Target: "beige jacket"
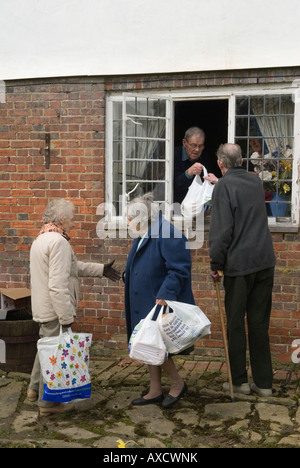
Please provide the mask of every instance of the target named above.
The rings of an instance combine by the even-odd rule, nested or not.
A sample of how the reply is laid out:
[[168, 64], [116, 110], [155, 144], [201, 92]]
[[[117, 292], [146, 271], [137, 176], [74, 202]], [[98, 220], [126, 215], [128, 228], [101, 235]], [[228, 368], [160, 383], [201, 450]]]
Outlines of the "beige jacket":
[[78, 303], [78, 276], [103, 277], [104, 264], [86, 263], [78, 261], [69, 243], [60, 233], [50, 232], [41, 235], [33, 242], [30, 253], [31, 293], [33, 321], [44, 323], [58, 319], [61, 325], [67, 325], [73, 323]]

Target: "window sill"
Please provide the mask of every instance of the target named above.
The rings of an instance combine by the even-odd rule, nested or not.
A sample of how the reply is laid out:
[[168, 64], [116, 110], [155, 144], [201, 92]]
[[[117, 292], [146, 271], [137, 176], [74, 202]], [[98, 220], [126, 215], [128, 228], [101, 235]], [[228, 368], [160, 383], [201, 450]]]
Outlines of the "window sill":
[[[299, 225], [295, 224], [294, 226], [291, 221], [279, 221], [277, 222], [270, 218], [268, 218], [268, 222], [269, 228], [271, 233], [298, 233], [299, 231]], [[210, 216], [209, 214], [204, 217], [205, 221], [204, 228], [205, 232], [210, 230]]]
[[275, 223], [271, 223], [269, 224], [269, 228], [271, 233], [298, 233], [299, 231], [299, 226], [295, 225], [295, 226], [290, 223], [284, 223], [279, 222]]
[[[104, 221], [102, 224], [102, 232], [104, 232], [104, 236], [99, 235], [100, 238], [105, 239], [106, 237], [115, 238], [119, 238], [123, 239], [129, 237], [127, 231], [127, 224], [123, 222], [121, 218], [116, 218], [110, 222]], [[269, 222], [269, 228], [271, 233], [299, 233], [299, 225], [294, 225], [290, 222]], [[204, 217], [204, 233], [208, 233], [210, 228], [210, 215], [208, 212]], [[174, 216], [171, 222], [179, 227], [180, 223], [183, 227], [183, 222], [184, 218], [181, 216]], [[195, 228], [195, 222], [193, 222], [191, 228]], [[124, 237], [119, 237], [120, 232], [122, 232]], [[202, 227], [203, 230], [203, 224]]]
[[[270, 219], [269, 222], [269, 228], [271, 233], [298, 233], [299, 231], [299, 227], [298, 225], [294, 225], [290, 222], [270, 222]], [[205, 220], [204, 229], [205, 232], [209, 231], [210, 227], [210, 216], [205, 216]]]

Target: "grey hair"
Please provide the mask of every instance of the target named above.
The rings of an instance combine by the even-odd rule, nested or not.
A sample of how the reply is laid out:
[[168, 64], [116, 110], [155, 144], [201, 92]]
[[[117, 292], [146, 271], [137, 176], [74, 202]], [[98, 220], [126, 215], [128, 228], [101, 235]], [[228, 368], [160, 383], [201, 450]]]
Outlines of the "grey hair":
[[141, 230], [147, 227], [156, 218], [159, 211], [159, 206], [157, 202], [155, 204], [153, 194], [150, 192], [143, 195], [132, 200], [128, 205], [127, 210], [127, 217], [133, 219], [138, 217], [141, 225]]
[[240, 146], [236, 144], [231, 144], [227, 143], [219, 146], [217, 153], [217, 155], [218, 159], [222, 162], [224, 167], [227, 169], [234, 167], [239, 167], [242, 165], [243, 161], [242, 155], [242, 151]]
[[190, 137], [195, 136], [199, 138], [204, 138], [204, 140], [206, 136], [204, 131], [198, 127], [190, 127], [190, 128], [186, 130], [185, 134], [184, 139], [188, 140]]
[[47, 206], [43, 217], [43, 221], [45, 224], [49, 223], [53, 223], [60, 226], [62, 222], [73, 217], [75, 207], [74, 207], [73, 203], [67, 200], [63, 199], [58, 199], [50, 202]]

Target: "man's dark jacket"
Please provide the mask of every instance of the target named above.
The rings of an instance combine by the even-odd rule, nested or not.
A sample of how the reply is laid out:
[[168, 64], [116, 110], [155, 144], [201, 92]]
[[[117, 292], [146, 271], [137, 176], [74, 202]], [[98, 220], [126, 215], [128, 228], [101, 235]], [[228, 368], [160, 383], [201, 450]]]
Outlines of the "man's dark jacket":
[[208, 173], [213, 172], [212, 165], [209, 154], [204, 150], [201, 155], [197, 160], [192, 161], [188, 160], [184, 161], [182, 159], [182, 146], [175, 148], [174, 153], [174, 203], [182, 203], [182, 202], [186, 195], [190, 186], [194, 179], [194, 177], [188, 178], [185, 173], [190, 167], [196, 163], [200, 163], [206, 167]]
[[226, 174], [219, 180], [214, 189], [212, 201], [212, 213], [209, 239], [210, 245], [211, 271], [222, 270], [226, 276], [243, 276], [274, 267], [276, 263], [271, 235], [269, 231], [263, 186], [262, 182], [258, 176], [249, 173], [241, 167], [236, 167], [228, 170]]

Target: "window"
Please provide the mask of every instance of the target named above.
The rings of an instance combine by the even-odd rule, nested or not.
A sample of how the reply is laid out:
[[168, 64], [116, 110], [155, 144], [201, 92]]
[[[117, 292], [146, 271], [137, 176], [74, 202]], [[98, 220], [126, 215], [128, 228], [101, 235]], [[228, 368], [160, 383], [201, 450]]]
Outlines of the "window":
[[[184, 116], [178, 117], [178, 113], [192, 105], [196, 116], [205, 114], [204, 124], [208, 125], [209, 130], [214, 130], [210, 139], [214, 138], [213, 145], [227, 136], [227, 141], [236, 142], [242, 147], [245, 169], [258, 174], [264, 186], [267, 212], [270, 224], [283, 227], [284, 222], [286, 226], [297, 225], [299, 221], [297, 166], [298, 162], [296, 156], [299, 152], [299, 135], [295, 133], [297, 114], [293, 88], [277, 90], [243, 92], [240, 88], [228, 90], [223, 89], [213, 92], [202, 92], [198, 90], [189, 93], [175, 92], [170, 96], [161, 95], [127, 94], [110, 96], [107, 101], [107, 131], [106, 200], [112, 207], [110, 215], [124, 220], [126, 201], [148, 191], [153, 191], [157, 201], [171, 205], [173, 200], [173, 148], [184, 135], [177, 134], [177, 127], [194, 126]], [[224, 119], [216, 125], [216, 106], [222, 110]], [[209, 122], [210, 113], [212, 117]]]
[[263, 182], [268, 216], [274, 221], [291, 221], [292, 211], [294, 137], [294, 103], [291, 95], [258, 95], [254, 96], [241, 96], [236, 99], [236, 142], [242, 147], [245, 165], [248, 170], [257, 173]]
[[123, 216], [126, 200], [148, 192], [154, 192], [155, 200], [161, 203], [166, 202], [171, 202], [170, 195], [170, 152], [170, 107], [167, 99], [152, 97], [137, 97], [133, 95], [125, 95], [123, 102], [113, 102], [112, 160], [111, 198], [115, 211], [116, 216]]

